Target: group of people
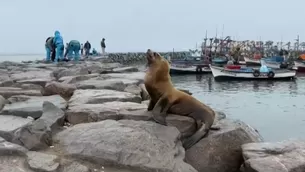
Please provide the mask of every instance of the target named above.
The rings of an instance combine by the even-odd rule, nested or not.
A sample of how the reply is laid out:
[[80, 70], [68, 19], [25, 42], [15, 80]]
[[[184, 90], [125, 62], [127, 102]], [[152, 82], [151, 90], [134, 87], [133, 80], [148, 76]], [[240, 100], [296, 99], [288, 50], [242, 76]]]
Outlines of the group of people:
[[[58, 62], [61, 61], [68, 61], [72, 60], [77, 61], [79, 60], [81, 55], [84, 53], [85, 57], [87, 57], [90, 55], [91, 45], [88, 40], [84, 45], [79, 43], [81, 42], [76, 40], [72, 40], [64, 46], [64, 42], [62, 37], [59, 31], [55, 31], [54, 36], [52, 37], [48, 37], [46, 40], [45, 46], [46, 52], [46, 61]], [[102, 53], [104, 56], [106, 46], [105, 42], [105, 38], [103, 38], [101, 42]], [[97, 51], [93, 48], [92, 53], [94, 55], [98, 55]], [[81, 50], [81, 54], [80, 56], [80, 52]], [[64, 51], [65, 48], [65, 53]]]

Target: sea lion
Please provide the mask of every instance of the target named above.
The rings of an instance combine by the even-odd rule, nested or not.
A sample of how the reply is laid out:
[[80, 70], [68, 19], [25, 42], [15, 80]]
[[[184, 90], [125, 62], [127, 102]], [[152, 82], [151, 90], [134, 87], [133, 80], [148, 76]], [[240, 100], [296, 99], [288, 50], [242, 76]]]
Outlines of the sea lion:
[[[193, 135], [188, 138], [184, 140], [183, 145], [186, 150], [191, 147], [208, 134], [210, 129], [219, 130], [219, 127], [212, 127], [215, 117], [215, 112], [208, 106], [202, 103], [190, 95], [184, 92], [177, 89], [173, 86], [169, 72], [170, 69], [168, 61], [162, 57], [159, 53], [151, 51], [149, 48], [146, 53], [147, 55], [148, 69], [145, 76], [144, 81], [145, 86], [151, 98], [147, 110], [152, 111], [153, 119], [158, 123], [163, 125], [167, 125], [166, 120], [167, 113], [171, 113], [177, 115], [188, 116], [192, 118], [196, 121], [197, 127], [197, 131]], [[200, 128], [198, 124], [201, 124], [204, 123]]]

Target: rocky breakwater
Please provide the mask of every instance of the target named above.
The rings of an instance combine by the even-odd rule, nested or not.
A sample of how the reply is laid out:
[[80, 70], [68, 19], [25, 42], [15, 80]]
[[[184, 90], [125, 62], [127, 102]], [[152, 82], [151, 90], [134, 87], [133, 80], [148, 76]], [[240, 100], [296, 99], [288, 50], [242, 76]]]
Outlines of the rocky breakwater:
[[[142, 63], [146, 62], [146, 53], [144, 52], [139, 52], [137, 53], [110, 53], [107, 55], [108, 57], [109, 62], [117, 62], [127, 64]], [[172, 60], [173, 59], [181, 60], [189, 56], [190, 56], [190, 52], [184, 51], [182, 52], [161, 52], [160, 54], [165, 57], [166, 57], [170, 56]]]
[[150, 113], [146, 111], [148, 95], [143, 84], [144, 73], [132, 67], [124, 67], [116, 63], [103, 63], [86, 61], [79, 64], [67, 63], [57, 65], [49, 64], [24, 64], [4, 62], [0, 64], [0, 95], [0, 103], [1, 107], [0, 118], [0, 172], [33, 172], [37, 171], [58, 172], [153, 172], [157, 171], [162, 172], [235, 172], [239, 171], [250, 172], [256, 171], [261, 172], [282, 171], [297, 172], [304, 171], [305, 157], [305, 143], [300, 141], [289, 141], [278, 143], [263, 143], [260, 135], [252, 128], [243, 122], [227, 119], [223, 113], [218, 112], [215, 124], [222, 128], [218, 131], [211, 131], [208, 137], [204, 138], [188, 150], [183, 149], [181, 142], [181, 133], [187, 136], [195, 132], [195, 125], [193, 119], [172, 114], [167, 117], [168, 126], [159, 125], [153, 121]]

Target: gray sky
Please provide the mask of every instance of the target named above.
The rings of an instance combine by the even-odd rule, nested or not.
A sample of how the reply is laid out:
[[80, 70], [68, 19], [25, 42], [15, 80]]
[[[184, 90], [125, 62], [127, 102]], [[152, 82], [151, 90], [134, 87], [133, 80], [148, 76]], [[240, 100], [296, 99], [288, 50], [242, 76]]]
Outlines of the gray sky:
[[[291, 41], [296, 38], [296, 34], [300, 34], [300, 39], [304, 38], [305, 25], [302, 19], [305, 2], [304, 0], [293, 0], [282, 3], [277, 0], [257, 0], [253, 1], [239, 0], [217, 0], [114, 0], [19, 0], [2, 0], [0, 3], [0, 19], [1, 23], [0, 30], [0, 53], [44, 53], [44, 43], [46, 38], [53, 35], [55, 30], [60, 30], [65, 42], [75, 39], [82, 42], [89, 40], [93, 46], [100, 52], [100, 41], [102, 37], [106, 38], [107, 52], [145, 51], [148, 47], [158, 51], [171, 51], [173, 47], [176, 50], [186, 50], [192, 48], [204, 38], [205, 34], [205, 30], [208, 30], [208, 37], [215, 36], [217, 26], [218, 32], [221, 36], [222, 25], [224, 24], [224, 35], [238, 36], [239, 40], [252, 39], [256, 39], [280, 41], [282, 36], [284, 40]], [[296, 21], [299, 17], [300, 21]]]

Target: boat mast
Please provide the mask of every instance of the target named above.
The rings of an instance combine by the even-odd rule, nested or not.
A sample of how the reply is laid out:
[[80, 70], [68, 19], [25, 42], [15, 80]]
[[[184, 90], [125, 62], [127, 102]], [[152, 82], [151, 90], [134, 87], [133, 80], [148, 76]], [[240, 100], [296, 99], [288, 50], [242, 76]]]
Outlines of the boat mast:
[[204, 51], [201, 52], [204, 52], [204, 55], [207, 56], [206, 52], [207, 38], [207, 29], [206, 31], [204, 41]]

